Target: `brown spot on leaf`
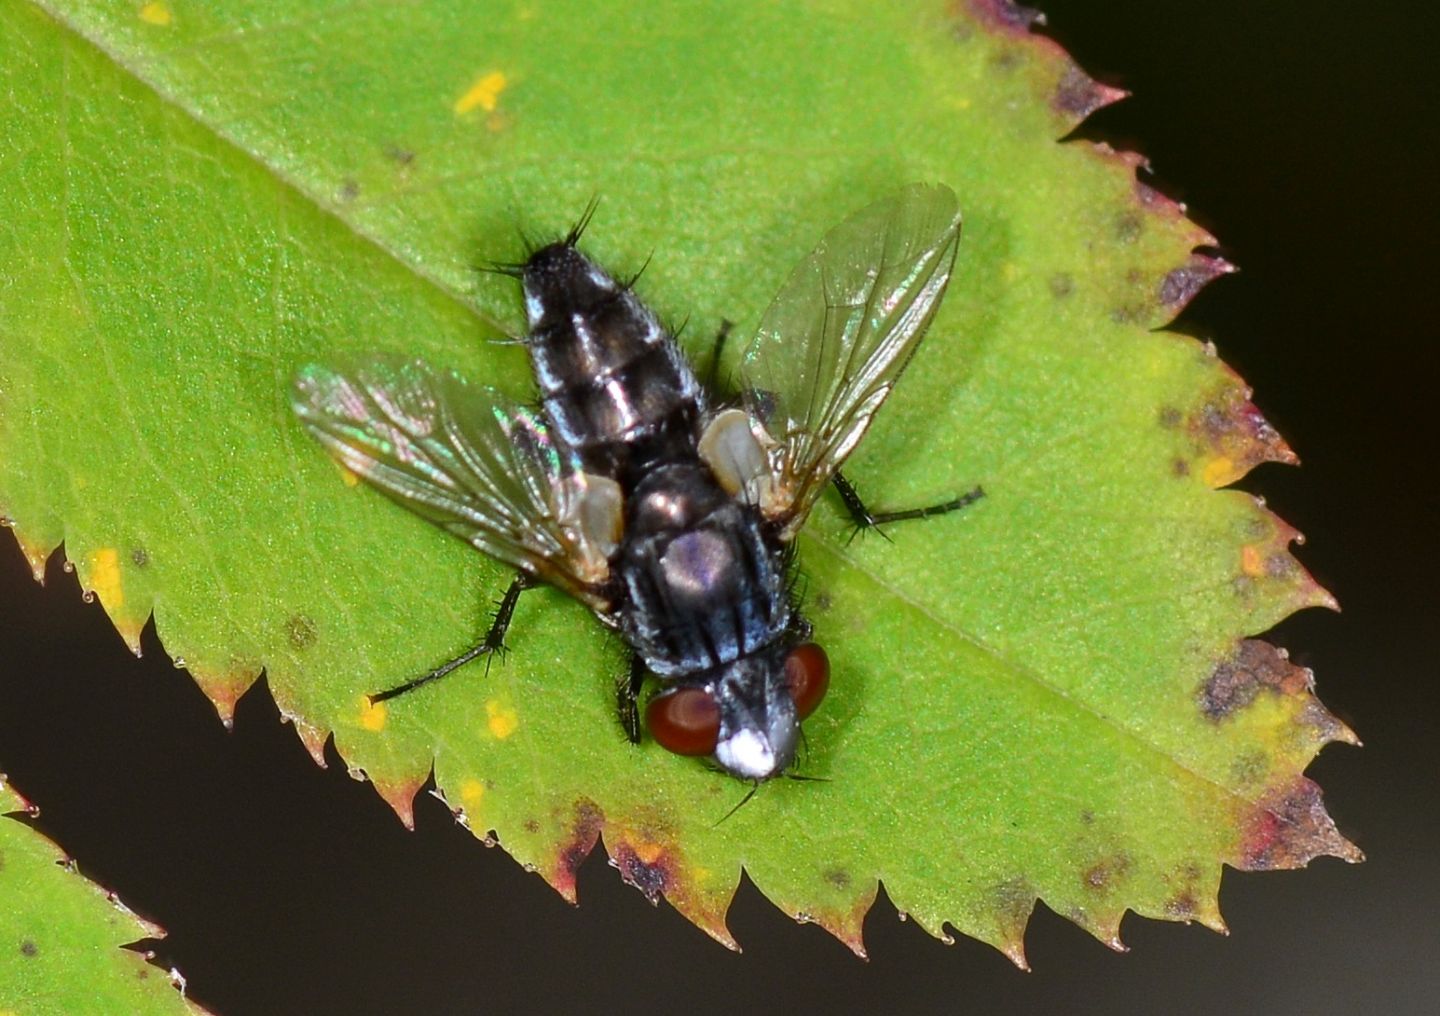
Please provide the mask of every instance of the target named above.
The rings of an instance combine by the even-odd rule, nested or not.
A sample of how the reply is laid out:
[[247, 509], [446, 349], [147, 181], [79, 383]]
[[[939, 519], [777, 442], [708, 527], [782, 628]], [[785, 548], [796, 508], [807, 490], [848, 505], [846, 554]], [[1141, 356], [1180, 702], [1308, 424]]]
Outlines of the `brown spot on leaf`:
[[1082, 883], [1089, 891], [1108, 891], [1127, 874], [1131, 866], [1131, 858], [1126, 852], [1122, 851], [1098, 860], [1083, 872]]
[[1269, 775], [1271, 765], [1269, 756], [1263, 751], [1240, 752], [1230, 765], [1231, 780], [1240, 787], [1252, 787], [1263, 782]]
[[1188, 892], [1183, 892], [1166, 900], [1164, 906], [1166, 914], [1172, 919], [1188, 921], [1194, 918], [1197, 912], [1197, 904], [1195, 898]]
[[1293, 782], [1277, 788], [1259, 801], [1249, 805], [1237, 867], [1250, 871], [1300, 868], [1317, 856], [1334, 856], [1353, 863], [1363, 860], [1363, 853], [1340, 834], [1324, 806], [1320, 788], [1306, 777], [1298, 776]]
[[402, 167], [407, 167], [414, 162], [416, 155], [414, 151], [398, 145], [391, 145], [384, 150], [387, 157]]
[[1162, 280], [1159, 289], [1159, 301], [1176, 314], [1187, 305], [1204, 286], [1219, 276], [1235, 272], [1235, 267], [1223, 259], [1200, 254], [1192, 254], [1188, 263], [1167, 273]]
[[1053, 297], [1057, 299], [1064, 299], [1073, 294], [1075, 287], [1074, 278], [1068, 273], [1060, 272], [1052, 275], [1048, 282], [1049, 289]]
[[1123, 243], [1133, 243], [1139, 238], [1143, 231], [1144, 225], [1142, 217], [1138, 212], [1128, 210], [1119, 214], [1114, 221], [1113, 228], [1116, 239]]
[[1172, 406], [1161, 407], [1158, 416], [1158, 421], [1161, 426], [1167, 429], [1174, 429], [1179, 426], [1183, 418], [1179, 410]]
[[611, 864], [619, 870], [623, 881], [639, 890], [652, 905], [656, 905], [671, 886], [675, 878], [675, 862], [668, 850], [653, 845], [642, 853], [630, 844], [622, 842], [618, 844], [611, 859]]
[[1188, 477], [1190, 473], [1190, 465], [1184, 458], [1176, 458], [1172, 463], [1172, 473], [1175, 477], [1180, 478]]
[[133, 564], [138, 568], [144, 568], [148, 566], [150, 560], [148, 553], [144, 547], [137, 547], [132, 548], [130, 556]]
[[339, 190], [339, 197], [341, 201], [348, 202], [352, 201], [360, 194], [360, 187], [359, 182], [351, 178], [348, 178], [343, 181]]
[[848, 871], [839, 867], [826, 870], [823, 874], [825, 881], [837, 889], [846, 889], [851, 883], [851, 877]]
[[528, 834], [535, 835], [540, 831], [540, 824], [535, 818], [525, 819], [523, 824], [523, 828]]
[[1321, 744], [1336, 741], [1358, 743], [1353, 733], [1327, 710], [1313, 694], [1313, 672], [1290, 662], [1286, 651], [1259, 640], [1241, 640], [1230, 658], [1217, 665], [1197, 693], [1197, 702], [1202, 713], [1213, 722], [1219, 723], [1250, 704], [1263, 692], [1284, 696], [1299, 697], [1304, 699], [1298, 720], [1312, 729], [1314, 742]]
[[1251, 703], [1261, 690], [1268, 689], [1284, 694], [1296, 694], [1309, 691], [1312, 686], [1312, 677], [1309, 671], [1291, 664], [1285, 651], [1260, 640], [1243, 640], [1238, 643], [1234, 656], [1217, 666], [1200, 690], [1199, 701], [1202, 712], [1210, 719], [1218, 722]]
[[19, 950], [21, 955], [30, 958], [37, 956], [39, 951], [37, 946], [32, 940], [24, 939], [20, 944]]
[[302, 651], [314, 644], [318, 637], [315, 622], [308, 616], [302, 613], [297, 613], [290, 616], [284, 624], [287, 641], [296, 651]]

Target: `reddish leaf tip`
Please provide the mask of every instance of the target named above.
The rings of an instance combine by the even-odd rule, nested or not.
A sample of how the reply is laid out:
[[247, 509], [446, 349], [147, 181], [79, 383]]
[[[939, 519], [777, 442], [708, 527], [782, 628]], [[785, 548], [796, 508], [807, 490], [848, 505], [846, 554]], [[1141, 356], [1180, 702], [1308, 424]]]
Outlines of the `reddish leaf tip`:
[[1301, 868], [1318, 856], [1333, 856], [1352, 864], [1364, 861], [1364, 855], [1354, 844], [1341, 836], [1324, 806], [1320, 787], [1306, 777], [1300, 776], [1249, 806], [1249, 814], [1244, 823], [1242, 841], [1236, 867], [1251, 871]]
[[1129, 96], [1128, 91], [1103, 84], [1088, 76], [1073, 63], [1065, 68], [1052, 99], [1053, 106], [1063, 115], [1078, 124], [1096, 111]]
[[1186, 264], [1167, 273], [1161, 281], [1158, 293], [1159, 302], [1174, 315], [1180, 313], [1206, 285], [1218, 277], [1236, 272], [1237, 268], [1223, 258], [1194, 253]]

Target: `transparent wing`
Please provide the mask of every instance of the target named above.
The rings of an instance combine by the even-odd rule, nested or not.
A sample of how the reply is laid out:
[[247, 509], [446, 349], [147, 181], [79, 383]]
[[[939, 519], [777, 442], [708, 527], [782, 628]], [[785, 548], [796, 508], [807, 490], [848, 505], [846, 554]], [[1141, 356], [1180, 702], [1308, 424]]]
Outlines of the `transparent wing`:
[[743, 400], [752, 419], [763, 428], [771, 480], [763, 503], [768, 516], [785, 521], [787, 535], [794, 535], [831, 477], [854, 448], [911, 357], [937, 309], [949, 279], [958, 244], [961, 220], [955, 193], [946, 186], [915, 184], [867, 207], [834, 228], [796, 268], [767, 311], [741, 365]]
[[570, 450], [554, 442], [538, 415], [488, 388], [470, 385], [455, 373], [434, 371], [421, 361], [378, 360], [344, 373], [311, 364], [296, 375], [291, 405], [307, 429], [342, 465], [404, 506], [497, 559], [546, 580], [591, 603], [597, 602], [595, 586], [608, 576], [607, 558], [619, 533], [607, 532], [607, 521], [619, 518], [619, 493], [612, 480], [587, 476]]

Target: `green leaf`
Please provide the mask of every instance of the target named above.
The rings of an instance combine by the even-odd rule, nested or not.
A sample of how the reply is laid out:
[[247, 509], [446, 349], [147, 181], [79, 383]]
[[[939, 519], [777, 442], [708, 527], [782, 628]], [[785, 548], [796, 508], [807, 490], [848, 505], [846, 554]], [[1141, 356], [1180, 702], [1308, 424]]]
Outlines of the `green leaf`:
[[[160, 637], [225, 712], [264, 667], [274, 696], [318, 758], [327, 732], [403, 816], [428, 773], [468, 822], [573, 897], [575, 869], [600, 838], [624, 878], [729, 944], [723, 916], [742, 867], [777, 905], [861, 950], [860, 925], [882, 879], [896, 905], [938, 936], [950, 926], [1023, 960], [1022, 929], [1037, 898], [1114, 945], [1124, 911], [1219, 926], [1219, 868], [1295, 867], [1322, 853], [1357, 860], [1301, 771], [1326, 741], [1354, 738], [1313, 699], [1308, 675], [1265, 644], [1243, 640], [1301, 607], [1332, 603], [1288, 552], [1296, 533], [1231, 484], [1257, 463], [1294, 458], [1210, 348], [1158, 329], [1227, 264], [1195, 251], [1214, 241], [1132, 174], [1137, 158], [1058, 138], [1118, 94], [1089, 80], [1003, 0], [612, 5], [602, 13], [538, 3], [366, 5], [159, 2], [105, 6], [54, 1], [5, 5], [0, 207], [0, 503], [34, 563], [59, 542], [133, 647], [152, 610]], [[600, 193], [586, 249], [620, 274], [650, 262], [641, 294], [703, 345], [727, 317], [746, 335], [796, 260], [847, 213], [911, 180], [942, 180], [958, 192], [967, 221], [955, 278], [930, 336], [846, 471], [878, 508], [926, 503], [983, 484], [988, 497], [964, 512], [849, 544], [841, 511], [827, 495], [800, 540], [808, 609], [835, 667], [830, 698], [809, 724], [803, 771], [828, 782], [775, 781], [721, 825], [745, 787], [653, 745], [629, 746], [613, 717], [613, 684], [625, 657], [580, 605], [549, 589], [522, 597], [505, 660], [372, 710], [363, 696], [427, 669], [475, 641], [505, 570], [341, 475], [288, 412], [287, 383], [300, 364], [380, 351], [415, 355], [524, 397], [531, 385], [523, 349], [486, 341], [522, 328], [514, 285], [470, 266], [520, 255], [518, 229], [560, 232]]]
[[143, 953], [122, 948], [126, 942], [157, 937], [157, 929], [142, 922], [100, 888], [82, 878], [61, 851], [10, 814], [26, 811], [28, 804], [7, 787], [0, 774], [0, 926], [0, 1014], [31, 1014], [123, 1013], [132, 1014], [201, 1012], [176, 991], [171, 978], [147, 962]]

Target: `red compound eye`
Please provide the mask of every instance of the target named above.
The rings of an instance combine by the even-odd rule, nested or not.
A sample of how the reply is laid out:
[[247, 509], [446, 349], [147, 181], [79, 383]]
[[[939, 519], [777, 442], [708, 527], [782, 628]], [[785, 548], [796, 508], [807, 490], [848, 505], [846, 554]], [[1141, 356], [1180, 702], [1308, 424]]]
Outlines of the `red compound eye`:
[[696, 756], [712, 754], [716, 748], [720, 726], [720, 708], [714, 697], [708, 692], [699, 688], [680, 688], [660, 695], [651, 700], [646, 707], [646, 725], [661, 747], [679, 755]]
[[827, 654], [817, 643], [807, 642], [797, 646], [790, 651], [785, 660], [785, 676], [790, 693], [794, 702], [798, 719], [803, 720], [813, 713], [825, 696], [829, 682], [829, 664]]

